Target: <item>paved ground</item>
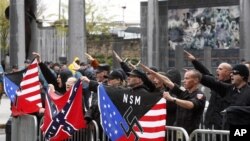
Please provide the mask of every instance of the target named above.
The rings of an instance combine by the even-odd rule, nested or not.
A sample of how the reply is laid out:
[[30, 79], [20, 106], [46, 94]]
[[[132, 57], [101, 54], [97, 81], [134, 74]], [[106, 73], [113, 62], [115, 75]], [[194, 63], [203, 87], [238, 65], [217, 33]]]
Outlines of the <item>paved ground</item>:
[[2, 96], [1, 102], [0, 105], [0, 141], [5, 141], [5, 131], [4, 127], [11, 113], [10, 108], [10, 101], [8, 97], [6, 96]]
[[0, 107], [0, 124], [5, 124], [7, 121], [11, 113], [10, 108], [10, 101], [8, 97], [4, 95], [1, 100]]

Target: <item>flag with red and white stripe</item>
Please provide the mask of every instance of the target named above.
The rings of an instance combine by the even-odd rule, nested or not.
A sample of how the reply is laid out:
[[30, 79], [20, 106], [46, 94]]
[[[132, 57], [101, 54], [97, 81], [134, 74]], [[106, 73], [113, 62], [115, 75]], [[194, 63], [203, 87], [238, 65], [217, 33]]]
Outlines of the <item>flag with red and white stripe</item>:
[[82, 84], [80, 80], [78, 80], [72, 87], [71, 89], [60, 96], [55, 96], [58, 94], [55, 94], [53, 90], [49, 90], [49, 92], [46, 96], [45, 106], [44, 121], [41, 127], [45, 140], [54, 141], [60, 141], [68, 138], [73, 135], [76, 131], [82, 128], [86, 128], [87, 127], [86, 123], [84, 119], [84, 116], [82, 104]]
[[165, 139], [165, 130], [167, 113], [166, 108], [166, 100], [162, 98], [162, 94], [159, 92], [151, 93], [143, 91], [133, 91], [126, 89], [107, 87], [100, 85], [98, 89], [98, 97], [99, 107], [101, 115], [101, 123], [104, 131], [109, 138], [114, 141], [133, 140], [147, 141], [151, 140], [164, 141]]
[[166, 100], [163, 98], [162, 98], [139, 120], [139, 122], [142, 126], [144, 130], [143, 129], [143, 133], [141, 132], [139, 132], [138, 128], [136, 128], [136, 132], [142, 140], [155, 140], [159, 141], [161, 140], [165, 140], [165, 135], [166, 117]]
[[21, 90], [17, 91], [17, 96], [16, 101], [12, 106], [12, 114], [15, 116], [32, 113], [37, 112], [38, 112], [41, 107], [42, 107], [41, 96], [41, 88], [39, 80], [39, 72], [38, 63], [36, 59], [34, 59], [34, 61], [29, 65], [25, 74], [24, 75], [22, 80], [20, 84], [20, 89]]

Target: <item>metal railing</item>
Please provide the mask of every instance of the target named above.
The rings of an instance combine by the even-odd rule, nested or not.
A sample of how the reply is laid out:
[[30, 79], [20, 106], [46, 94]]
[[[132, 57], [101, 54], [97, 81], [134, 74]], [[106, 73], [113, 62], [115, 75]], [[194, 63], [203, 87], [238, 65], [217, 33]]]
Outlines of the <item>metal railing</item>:
[[230, 133], [230, 131], [224, 130], [213, 130], [201, 129], [197, 129], [193, 131], [190, 135], [189, 141], [229, 141]]
[[[68, 139], [62, 140], [65, 141], [97, 141], [101, 140], [99, 138], [99, 129], [97, 123], [93, 120], [88, 124], [87, 128], [81, 129], [76, 132], [70, 137]], [[43, 131], [39, 130], [39, 141], [45, 141], [44, 136], [43, 138], [42, 132]], [[40, 124], [39, 128], [43, 122], [43, 118], [40, 123]]]
[[99, 141], [99, 131], [97, 123], [93, 120], [88, 124], [88, 127], [84, 129], [80, 129], [79, 131], [75, 132], [75, 134], [71, 137], [69, 139], [63, 140], [66, 141]]
[[184, 128], [180, 127], [170, 126], [166, 126], [166, 130], [167, 132], [166, 137], [167, 141], [187, 141], [189, 140], [189, 136], [187, 132]]
[[[194, 130], [189, 136], [187, 132], [184, 128], [180, 127], [170, 126], [166, 126], [166, 140], [169, 141], [229, 141], [230, 132], [226, 130], [216, 130], [198, 129]], [[22, 141], [45, 141], [45, 140], [40, 129], [40, 126], [38, 128], [38, 121], [36, 116], [30, 115], [23, 115], [25, 116], [21, 116], [14, 118], [12, 118], [11, 139], [13, 141], [17, 141], [15, 140]], [[100, 138], [100, 131], [98, 127], [98, 125], [95, 121], [91, 121], [85, 129], [81, 129], [69, 138], [63, 141], [103, 141], [108, 140], [105, 135], [104, 133], [102, 138], [101, 136]], [[43, 121], [43, 119], [41, 119], [40, 125]]]

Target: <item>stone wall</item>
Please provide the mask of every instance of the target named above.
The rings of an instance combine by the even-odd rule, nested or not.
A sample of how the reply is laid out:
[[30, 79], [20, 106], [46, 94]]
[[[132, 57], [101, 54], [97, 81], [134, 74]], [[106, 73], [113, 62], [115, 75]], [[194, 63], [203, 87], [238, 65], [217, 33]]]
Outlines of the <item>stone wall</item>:
[[[123, 58], [139, 59], [141, 56], [141, 50], [140, 39], [135, 39], [131, 40], [119, 40], [115, 42], [119, 42], [122, 46], [121, 47], [121, 52], [120, 56]], [[91, 41], [93, 42], [88, 42], [87, 47], [87, 52], [93, 56], [102, 55], [106, 57], [112, 56], [112, 50], [114, 50], [114, 41], [110, 42], [97, 42]]]
[[[241, 59], [239, 55], [239, 49], [211, 49], [211, 65], [213, 69], [212, 71], [214, 71], [217, 66], [222, 62], [227, 62], [233, 65], [239, 63], [240, 63]], [[140, 39], [135, 39], [133, 40], [120, 40], [116, 42], [120, 42], [121, 46], [120, 56], [123, 58], [137, 59], [140, 60], [141, 58], [141, 44]], [[114, 42], [89, 42], [88, 45], [88, 53], [94, 56], [98, 56], [102, 55], [108, 58], [112, 56], [112, 53]], [[204, 57], [206, 53], [203, 49], [198, 50], [196, 49], [184, 49], [191, 53], [203, 63], [205, 62]], [[170, 50], [168, 54], [166, 52], [166, 58], [168, 58], [169, 68], [175, 67], [175, 52], [174, 50]], [[183, 62], [184, 68], [192, 68], [192, 65], [187, 59], [184, 54], [184, 58]], [[163, 64], [165, 60], [161, 60]]]

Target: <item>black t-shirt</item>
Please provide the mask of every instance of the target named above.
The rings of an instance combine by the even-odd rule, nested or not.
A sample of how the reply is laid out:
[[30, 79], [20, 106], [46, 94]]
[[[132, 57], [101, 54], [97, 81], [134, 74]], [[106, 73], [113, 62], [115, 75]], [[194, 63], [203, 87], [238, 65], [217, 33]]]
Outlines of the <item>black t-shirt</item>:
[[194, 105], [193, 109], [188, 109], [181, 107], [177, 105], [177, 113], [176, 119], [175, 126], [183, 127], [189, 134], [194, 130], [199, 128], [199, 125], [202, 118], [203, 112], [205, 106], [206, 98], [204, 94], [199, 90], [198, 89], [191, 93], [190, 93], [187, 91], [182, 91], [177, 87], [179, 86], [175, 86], [171, 91], [174, 95], [175, 93], [178, 99], [180, 99], [190, 101], [194, 104]]

